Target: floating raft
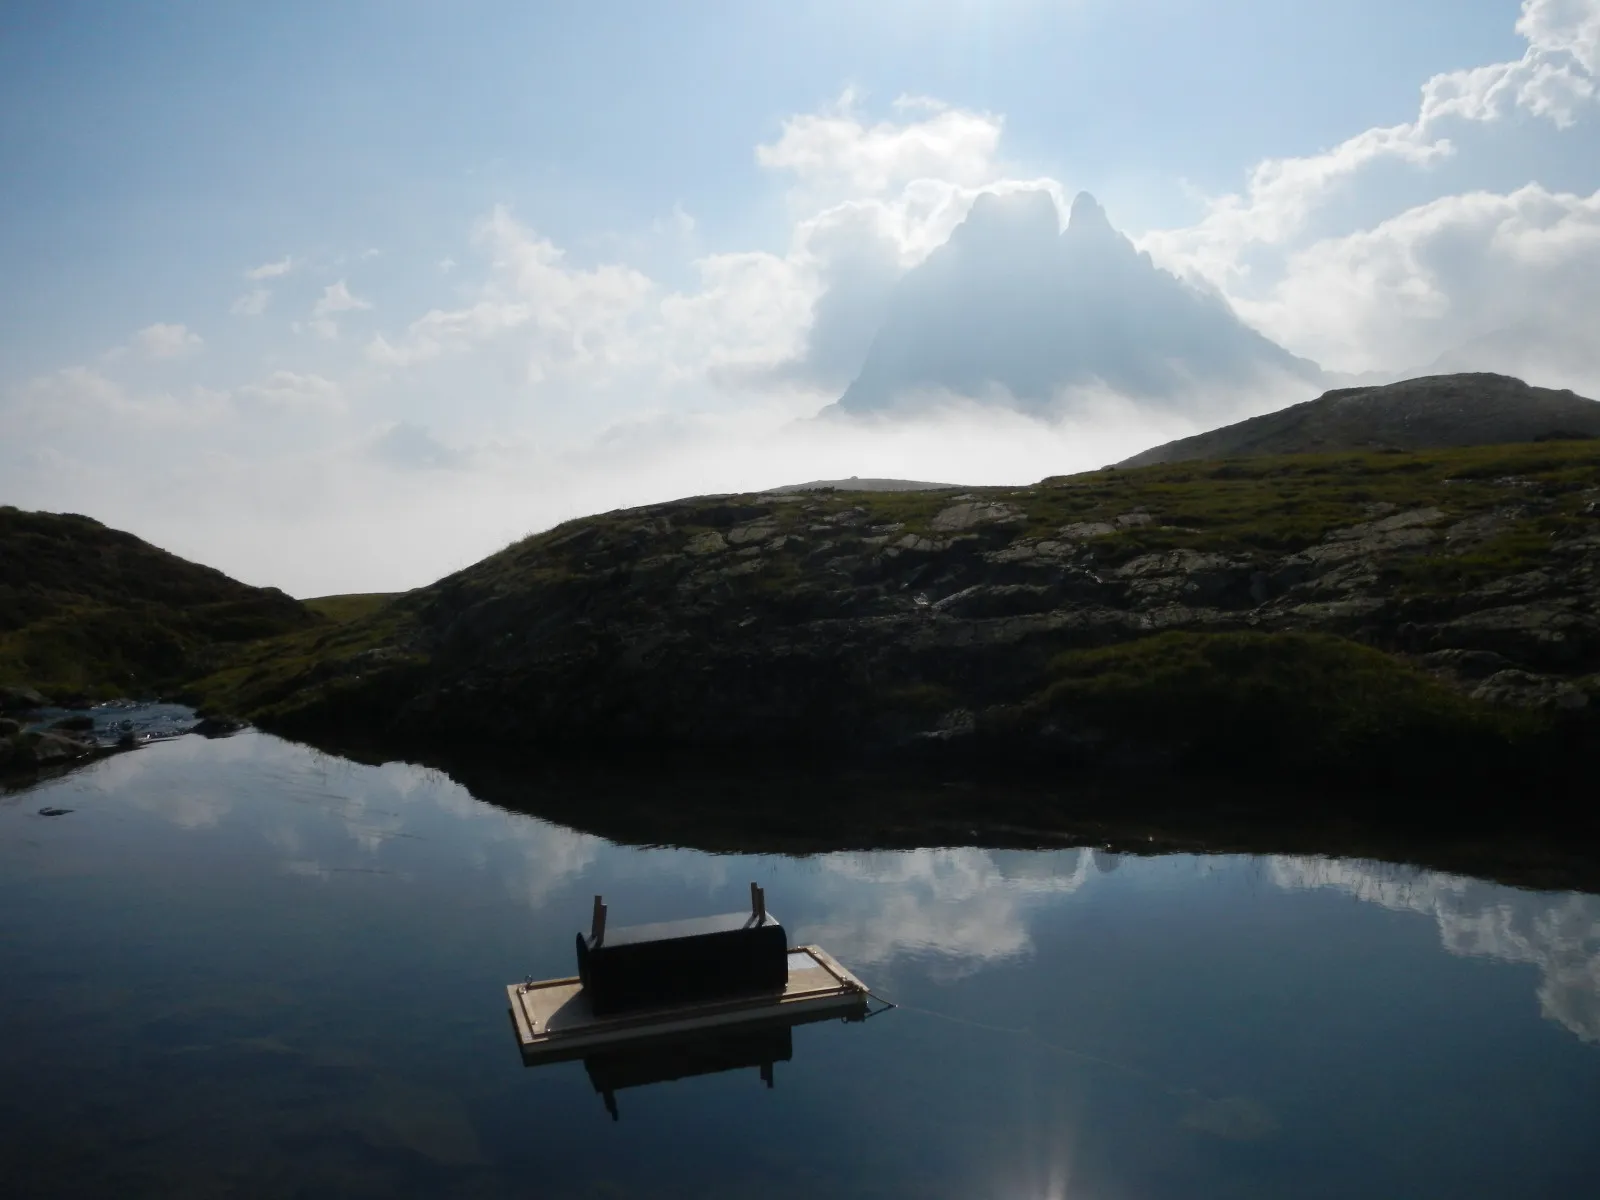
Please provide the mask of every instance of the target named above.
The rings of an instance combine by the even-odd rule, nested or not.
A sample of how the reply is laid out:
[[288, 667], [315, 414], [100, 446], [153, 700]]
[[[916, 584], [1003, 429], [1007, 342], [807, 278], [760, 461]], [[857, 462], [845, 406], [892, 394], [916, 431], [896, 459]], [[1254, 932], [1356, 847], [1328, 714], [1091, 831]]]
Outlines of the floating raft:
[[819, 947], [807, 945], [786, 950], [787, 979], [780, 988], [596, 1014], [579, 977], [513, 984], [507, 988], [513, 1022], [525, 1064], [585, 1056], [592, 1051], [711, 1030], [768, 1023], [792, 1025], [833, 1016], [848, 1019], [866, 1014], [868, 995], [866, 985]]

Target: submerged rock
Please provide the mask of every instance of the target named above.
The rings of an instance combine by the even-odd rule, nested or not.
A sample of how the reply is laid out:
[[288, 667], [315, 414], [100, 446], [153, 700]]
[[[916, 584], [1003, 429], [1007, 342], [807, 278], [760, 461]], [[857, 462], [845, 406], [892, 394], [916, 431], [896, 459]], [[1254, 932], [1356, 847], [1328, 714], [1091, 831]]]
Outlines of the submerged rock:
[[235, 716], [224, 714], [208, 714], [200, 719], [192, 728], [191, 732], [210, 739], [229, 736], [247, 727], [249, 723]]

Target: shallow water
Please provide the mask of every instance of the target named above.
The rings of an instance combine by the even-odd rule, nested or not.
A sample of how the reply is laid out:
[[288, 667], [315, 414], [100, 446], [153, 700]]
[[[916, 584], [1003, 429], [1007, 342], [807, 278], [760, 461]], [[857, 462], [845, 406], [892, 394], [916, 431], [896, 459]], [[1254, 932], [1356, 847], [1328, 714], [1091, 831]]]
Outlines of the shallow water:
[[[149, 746], [0, 801], [0, 1193], [9, 1195], [1125, 1197], [1590, 1196], [1600, 1177], [1600, 897], [1524, 892], [1425, 871], [1309, 859], [939, 849], [791, 859], [628, 848], [483, 804], [439, 773], [396, 764], [370, 769], [253, 732], [213, 742], [191, 737]], [[523, 1068], [505, 1014], [506, 983], [571, 973], [572, 939], [599, 891], [619, 924], [742, 908], [756, 879], [795, 940], [820, 943], [901, 1007], [863, 1023], [800, 1026], [769, 1090], [754, 1067], [619, 1091], [614, 1123], [580, 1062]]]

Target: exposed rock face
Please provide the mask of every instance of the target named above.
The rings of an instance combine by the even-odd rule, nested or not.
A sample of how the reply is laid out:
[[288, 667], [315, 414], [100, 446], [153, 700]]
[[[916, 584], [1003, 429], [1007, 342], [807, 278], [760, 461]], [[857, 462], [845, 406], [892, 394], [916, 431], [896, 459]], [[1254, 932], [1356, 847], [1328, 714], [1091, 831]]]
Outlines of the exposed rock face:
[[1452, 704], [1566, 717], [1587, 712], [1600, 684], [1600, 531], [1582, 511], [1600, 495], [1600, 447], [1566, 444], [1382, 462], [1382, 470], [1311, 459], [1244, 477], [1231, 466], [1198, 480], [1190, 467], [1111, 473], [970, 493], [693, 500], [582, 521], [527, 541], [399, 602], [408, 614], [406, 664], [392, 671], [371, 659], [324, 665], [304, 690], [260, 715], [262, 723], [306, 731], [340, 724], [419, 746], [430, 739], [521, 747], [809, 748], [825, 756], [897, 747], [974, 745], [1000, 728], [1012, 739], [1079, 763], [1178, 761], [1193, 748], [1170, 728], [1143, 741], [1138, 717], [1105, 719], [1091, 702], [1064, 713], [1052, 698], [1070, 656], [1139, 644], [1158, 635], [1329, 635], [1368, 649], [1333, 702], [1355, 720], [1397, 686], [1444, 713]]
[[1600, 437], [1600, 404], [1569, 392], [1532, 387], [1518, 379], [1492, 374], [1462, 374], [1425, 377], [1388, 385], [1330, 391], [1317, 399], [1148, 450], [1118, 465], [1128, 467], [1194, 460], [1351, 450], [1392, 449], [1415, 450], [1580, 437]]
[[1087, 193], [1078, 195], [1063, 233], [1053, 197], [1043, 190], [981, 195], [947, 242], [901, 280], [861, 370], [837, 404], [840, 411], [858, 413], [904, 410], [938, 402], [950, 393], [1031, 407], [1047, 406], [1069, 385], [1100, 384], [1127, 395], [1157, 399], [1182, 396], [1198, 385], [1250, 385], [1269, 375], [1315, 383], [1321, 376], [1315, 364], [1296, 358], [1241, 322], [1220, 296], [1201, 292], [1159, 268], [1112, 227], [1102, 207]]

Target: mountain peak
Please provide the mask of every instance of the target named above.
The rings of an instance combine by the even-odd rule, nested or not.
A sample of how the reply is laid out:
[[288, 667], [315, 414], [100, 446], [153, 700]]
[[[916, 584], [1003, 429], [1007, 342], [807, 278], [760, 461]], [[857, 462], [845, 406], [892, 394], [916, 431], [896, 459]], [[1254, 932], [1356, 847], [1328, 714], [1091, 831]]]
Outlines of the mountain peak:
[[1086, 191], [1075, 198], [1064, 234], [1054, 193], [1042, 188], [981, 194], [947, 241], [897, 282], [886, 315], [857, 375], [838, 402], [843, 411], [887, 410], [926, 403], [926, 396], [991, 397], [1026, 408], [1052, 408], [1073, 386], [1093, 385], [1154, 402], [1175, 401], [1201, 385], [1234, 388], [1281, 377], [1310, 383], [1321, 378], [1316, 365], [1296, 358], [1239, 320], [1224, 300], [1191, 287], [1157, 266], [1112, 226], [1102, 206]]
[[959, 240], [988, 242], [999, 240], [1026, 242], [1041, 239], [1054, 239], [1060, 232], [1059, 212], [1052, 194], [1042, 188], [1003, 193], [984, 192], [977, 196], [965, 219], [957, 229]]
[[1069, 234], [1115, 234], [1114, 230], [1104, 209], [1090, 193], [1084, 191], [1078, 193], [1072, 204], [1067, 229]]

